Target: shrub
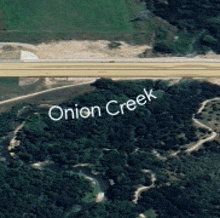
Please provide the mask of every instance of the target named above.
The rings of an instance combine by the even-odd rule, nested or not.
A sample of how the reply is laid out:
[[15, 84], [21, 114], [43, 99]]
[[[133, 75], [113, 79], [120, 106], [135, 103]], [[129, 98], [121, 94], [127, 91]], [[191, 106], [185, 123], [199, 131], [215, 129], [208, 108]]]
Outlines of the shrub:
[[154, 49], [154, 52], [165, 53], [174, 53], [174, 50], [171, 48], [173, 47], [171, 47], [167, 44], [163, 42], [156, 42], [153, 49]]

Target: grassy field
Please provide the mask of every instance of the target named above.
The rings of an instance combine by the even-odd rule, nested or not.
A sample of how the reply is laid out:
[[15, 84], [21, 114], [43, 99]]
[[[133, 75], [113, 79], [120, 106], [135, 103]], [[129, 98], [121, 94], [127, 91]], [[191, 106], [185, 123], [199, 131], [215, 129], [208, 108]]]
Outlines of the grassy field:
[[104, 1], [100, 0], [95, 0], [89, 1], [83, 0], [76, 0], [72, 1], [66, 0], [50, 0], [26, 1], [22, 0], [18, 1], [6, 0], [1, 0], [2, 2], [3, 13], [6, 24], [7, 30], [34, 31], [50, 31], [65, 32], [82, 31], [115, 32], [129, 32], [132, 30], [132, 26], [130, 22], [130, 15], [128, 5], [125, 0], [108, 0]]
[[17, 87], [18, 86], [19, 78], [17, 77], [1, 77], [0, 80], [1, 87], [2, 85], [11, 86], [16, 86]]
[[13, 41], [38, 43], [42, 41], [52, 40], [85, 39], [98, 40], [96, 39], [120, 40], [133, 38], [130, 35], [137, 33], [133, 23], [129, 21], [135, 18], [139, 12], [145, 10], [145, 6], [133, 0], [89, 0], [76, 0], [72, 1], [68, 0], [46, 0], [31, 1], [19, 0], [0, 0], [0, 30], [0, 41]]

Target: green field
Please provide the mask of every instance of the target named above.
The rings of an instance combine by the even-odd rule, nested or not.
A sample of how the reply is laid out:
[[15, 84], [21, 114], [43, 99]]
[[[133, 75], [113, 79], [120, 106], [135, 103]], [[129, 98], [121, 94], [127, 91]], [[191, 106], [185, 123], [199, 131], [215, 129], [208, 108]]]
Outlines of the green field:
[[12, 86], [18, 86], [19, 78], [15, 77], [10, 77], [12, 78], [8, 77], [1, 77], [0, 79], [0, 83], [1, 85]]
[[[206, 1], [203, 5], [202, 1], [194, 0], [189, 4], [188, 1], [169, 1], [170, 3], [166, 4], [162, 1], [124, 0], [42, 0], [35, 1], [27, 0], [0, 0], [0, 42], [21, 42], [37, 44], [42, 42], [46, 43], [53, 40], [69, 40], [73, 39], [84, 40], [96, 40], [125, 41], [131, 44], [143, 44], [152, 45], [154, 55], [166, 54], [179, 56], [190, 54], [205, 54], [210, 51], [220, 54], [220, 20], [219, 16], [220, 4], [215, 0]], [[139, 57], [146, 57], [150, 54], [144, 54]]]
[[72, 1], [68, 0], [46, 0], [48, 1], [40, 0], [36, 1], [14, 0], [1, 0], [1, 4], [3, 9], [3, 14], [7, 30], [34, 31], [72, 32], [77, 31], [112, 32], [130, 32], [132, 29], [132, 24], [129, 22], [130, 18], [130, 12], [132, 13], [126, 0], [94, 0], [90, 1], [84, 0], [76, 0]]
[[69, 40], [73, 39], [84, 40], [107, 40], [111, 41], [118, 40], [132, 42], [140, 32], [131, 20], [136, 18], [136, 17], [140, 11], [146, 10], [146, 6], [138, 2], [131, 0], [108, 0], [104, 1], [100, 0], [76, 0], [72, 1], [68, 0], [41, 0], [37, 1], [13, 0], [0, 0], [0, 42], [21, 42], [37, 44], [43, 42], [47, 42], [53, 40]]

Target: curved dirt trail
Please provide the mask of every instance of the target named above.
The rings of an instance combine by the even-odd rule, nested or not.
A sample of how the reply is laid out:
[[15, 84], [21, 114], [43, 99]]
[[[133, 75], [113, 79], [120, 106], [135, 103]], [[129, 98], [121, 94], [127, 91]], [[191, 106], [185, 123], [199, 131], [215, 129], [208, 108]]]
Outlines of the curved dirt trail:
[[194, 122], [195, 123], [200, 126], [204, 128], [210, 130], [208, 131], [212, 131], [214, 130], [210, 127], [209, 127], [202, 123], [198, 120], [194, 118], [194, 115], [192, 119]]
[[156, 156], [154, 157], [156, 157], [160, 160], [164, 160], [163, 161], [167, 160], [167, 157], [162, 156], [157, 150], [153, 149], [152, 153]]
[[[89, 175], [88, 175], [81, 171], [77, 174], [83, 177], [87, 180], [91, 182], [94, 187], [96, 187], [98, 193], [96, 195], [94, 200], [96, 203], [101, 202], [105, 200], [105, 192], [101, 189], [100, 182], [95, 178]], [[52, 166], [56, 163], [54, 161], [46, 160], [44, 161], [43, 161], [32, 163], [30, 165], [35, 168], [42, 170], [50, 166]], [[88, 166], [87, 164], [83, 165], [81, 163], [79, 167], [83, 167]], [[78, 167], [76, 165], [72, 167]]]
[[[195, 118], [195, 114], [193, 114], [192, 121], [203, 128], [207, 129], [212, 132], [210, 136], [204, 139], [201, 139], [195, 144], [186, 150], [185, 152], [190, 153], [195, 150], [197, 150], [201, 147], [203, 143], [213, 140], [217, 135], [217, 133], [210, 127], [205, 125]], [[142, 192], [150, 189], [155, 187], [156, 176], [153, 172], [151, 175], [151, 179], [152, 183], [150, 186], [141, 186], [136, 190], [134, 194], [134, 199], [131, 201], [136, 204], [137, 204], [139, 198]], [[216, 97], [218, 98], [209, 99], [204, 101], [199, 109], [198, 108], [197, 114], [201, 113], [207, 103], [208, 103], [215, 100], [220, 100], [220, 97]], [[160, 160], [165, 160], [168, 158], [163, 157], [161, 158], [160, 154], [155, 150], [153, 150], [153, 152], [157, 158], [162, 159]], [[174, 156], [178, 155], [181, 151], [179, 149], [178, 151], [171, 154], [170, 156]], [[145, 171], [148, 172], [152, 172], [149, 170]]]
[[[217, 135], [217, 133], [210, 127], [204, 124], [195, 118], [195, 114], [194, 113], [192, 119], [194, 123], [195, 123], [203, 128], [207, 129], [212, 132], [210, 136], [204, 139], [201, 139], [195, 144], [186, 150], [187, 153], [191, 153], [192, 151], [197, 150], [206, 142], [213, 140]], [[217, 98], [214, 98], [203, 101], [201, 107], [198, 109], [197, 114], [201, 113], [202, 111], [209, 102], [216, 100], [220, 100], [220, 97], [215, 97]]]
[[26, 122], [22, 122], [13, 132], [13, 138], [10, 140], [8, 148], [7, 148], [9, 151], [18, 146], [19, 146], [20, 142], [19, 140], [16, 140], [17, 132], [21, 129], [22, 129], [25, 123]]
[[216, 97], [216, 98], [209, 99], [204, 101], [203, 103], [202, 101], [202, 105], [199, 109], [197, 113], [197, 114], [201, 113], [201, 112], [204, 108], [206, 104], [212, 101], [216, 100], [220, 100], [220, 97]]
[[96, 187], [98, 192], [95, 197], [95, 201], [96, 203], [101, 202], [105, 200], [105, 193], [102, 191], [98, 180], [91, 176], [89, 176], [84, 173], [80, 171], [79, 175], [83, 176], [84, 178], [88, 180], [92, 183], [94, 187]]
[[151, 180], [152, 184], [149, 186], [141, 186], [135, 191], [134, 195], [134, 199], [131, 201], [136, 204], [137, 204], [138, 200], [138, 199], [143, 191], [146, 191], [154, 187], [155, 187], [156, 175], [153, 173], [151, 173]]
[[192, 151], [197, 150], [201, 147], [201, 145], [208, 141], [210, 141], [214, 139], [217, 135], [217, 133], [216, 132], [212, 132], [211, 136], [205, 139], [201, 139], [194, 145], [186, 150], [187, 153], [191, 153]]

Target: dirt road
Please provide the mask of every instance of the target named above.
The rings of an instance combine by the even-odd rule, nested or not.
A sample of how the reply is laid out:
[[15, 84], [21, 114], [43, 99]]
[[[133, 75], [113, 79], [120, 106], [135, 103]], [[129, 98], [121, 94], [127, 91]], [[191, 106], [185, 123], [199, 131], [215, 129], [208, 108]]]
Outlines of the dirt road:
[[[206, 142], [211, 141], [217, 136], [217, 133], [210, 127], [204, 124], [195, 118], [195, 114], [193, 114], [192, 120], [198, 125], [202, 127], [203, 128], [205, 128], [212, 132], [210, 136], [204, 139], [201, 139], [195, 144], [186, 150], [187, 153], [191, 153], [192, 151], [197, 150]], [[209, 99], [202, 102], [201, 107], [198, 109], [197, 114], [201, 113], [202, 111], [205, 107], [205, 105], [212, 101], [216, 100], [220, 100], [220, 98], [218, 97], [210, 99]]]
[[216, 98], [209, 99], [204, 101], [203, 103], [202, 101], [202, 105], [199, 109], [197, 113], [197, 114], [201, 113], [207, 103], [208, 103], [215, 100], [220, 100], [220, 97], [216, 97]]
[[187, 153], [191, 153], [191, 152], [199, 149], [202, 145], [203, 144], [206, 142], [213, 140], [217, 135], [217, 133], [216, 132], [212, 132], [211, 136], [209, 136], [209, 137], [205, 139], [201, 139], [195, 144], [191, 147], [186, 150]]
[[155, 187], [156, 175], [153, 173], [151, 173], [151, 180], [152, 184], [149, 186], [141, 186], [135, 191], [134, 195], [134, 199], [131, 201], [136, 204], [137, 204], [138, 200], [138, 199], [143, 191], [146, 191], [150, 189]]
[[102, 58], [66, 58], [49, 59], [49, 58], [34, 60], [23, 60], [23, 62], [44, 63], [51, 63], [49, 62], [58, 63], [220, 63], [220, 57], [217, 59], [199, 58], [199, 59], [183, 57], [168, 57], [148, 58], [135, 58], [137, 57], [129, 58], [116, 58], [113, 56], [114, 57]]
[[13, 132], [13, 138], [10, 140], [9, 145], [7, 149], [10, 151], [11, 150], [17, 146], [19, 146], [20, 142], [19, 140], [16, 140], [17, 134], [18, 131], [22, 129], [25, 123], [26, 122], [22, 122]]
[[[213, 140], [217, 135], [217, 133], [210, 127], [205, 125], [195, 118], [195, 114], [193, 114], [192, 120], [198, 125], [203, 128], [205, 128], [212, 132], [210, 136], [204, 139], [201, 139], [196, 143], [185, 151], [186, 153], [190, 153], [193, 151], [197, 150], [206, 142]], [[134, 196], [133, 203], [137, 204], [139, 198], [142, 192], [150, 189], [155, 187], [156, 175], [153, 173], [151, 173], [151, 178], [152, 184], [149, 186], [141, 186], [135, 191]], [[201, 107], [198, 109], [197, 114], [201, 113], [207, 103], [208, 103], [215, 100], [220, 100], [220, 99], [218, 96], [217, 98], [209, 99], [202, 102]], [[153, 150], [153, 155], [154, 153], [156, 157], [162, 160], [166, 160], [168, 158], [160, 156], [160, 154], [155, 150]], [[174, 156], [178, 155], [181, 151], [179, 150], [170, 154], [170, 156]], [[149, 170], [145, 171], [148, 172], [152, 172]], [[144, 170], [143, 172], [145, 172]]]
[[92, 79], [84, 82], [77, 83], [79, 84], [69, 85], [64, 86], [53, 88], [52, 88], [38, 92], [33, 93], [17, 97], [14, 98], [1, 101], [0, 100], [0, 105], [8, 103], [13, 102], [24, 99], [35, 96], [45, 93], [53, 91], [67, 88], [81, 85], [88, 84], [89, 84], [95, 81], [98, 78], [94, 78], [96, 79]]

